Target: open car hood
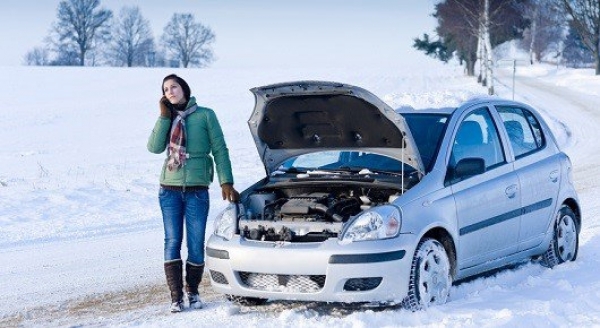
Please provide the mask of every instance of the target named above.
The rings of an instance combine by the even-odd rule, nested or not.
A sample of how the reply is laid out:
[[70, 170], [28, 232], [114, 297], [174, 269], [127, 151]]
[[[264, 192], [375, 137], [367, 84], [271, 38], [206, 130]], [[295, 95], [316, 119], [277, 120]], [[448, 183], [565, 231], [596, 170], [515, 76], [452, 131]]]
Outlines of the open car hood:
[[286, 160], [292, 157], [311, 152], [329, 150], [364, 150], [392, 157], [413, 167], [422, 175], [424, 171], [423, 164], [417, 148], [404, 118], [376, 96], [361, 88], [341, 83], [318, 81], [297, 81], [253, 88], [249, 90], [255, 95], [256, 103], [248, 124], [268, 175], [272, 173]]

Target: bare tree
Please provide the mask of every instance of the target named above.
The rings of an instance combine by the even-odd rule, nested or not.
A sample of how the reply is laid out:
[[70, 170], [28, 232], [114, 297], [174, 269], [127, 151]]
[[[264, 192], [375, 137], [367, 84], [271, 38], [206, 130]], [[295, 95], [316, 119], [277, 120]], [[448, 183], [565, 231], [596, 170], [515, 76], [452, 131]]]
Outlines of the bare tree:
[[136, 66], [150, 66], [150, 55], [155, 53], [155, 46], [149, 22], [143, 18], [139, 7], [125, 7], [121, 9], [118, 20], [114, 23], [112, 33], [112, 41], [109, 53], [112, 60], [117, 66], [125, 65], [129, 67]]
[[209, 45], [215, 40], [215, 36], [210, 28], [195, 22], [193, 14], [174, 14], [164, 30], [162, 38], [162, 42], [168, 53], [181, 62], [182, 67], [187, 68], [190, 64], [201, 67], [208, 65], [213, 59], [213, 53]]
[[523, 48], [529, 51], [530, 63], [540, 62], [544, 54], [553, 51], [558, 51], [561, 42], [564, 38], [564, 32], [568, 26], [565, 20], [565, 14], [559, 2], [563, 0], [527, 0], [529, 1], [517, 4], [517, 8], [522, 12], [524, 17], [529, 20], [530, 24], [523, 33]]
[[[433, 16], [438, 20], [436, 31], [440, 39], [440, 44], [437, 48], [449, 53], [455, 53], [461, 62], [465, 61], [467, 74], [474, 77], [476, 61], [480, 63], [480, 73], [478, 80], [484, 84], [488, 84], [488, 78], [484, 74], [490, 74], [485, 65], [492, 65], [493, 58], [488, 57], [487, 48], [491, 54], [491, 47], [512, 39], [518, 38], [526, 23], [519, 11], [513, 5], [515, 1], [525, 1], [523, 0], [446, 0], [438, 2], [435, 6], [436, 11]], [[429, 51], [433, 44], [427, 40], [415, 39], [415, 47], [421, 50]]]
[[112, 11], [98, 8], [100, 0], [64, 0], [59, 3], [57, 14], [58, 21], [54, 24], [50, 40], [58, 53], [58, 59], [64, 56], [68, 57], [70, 63], [74, 51], [78, 59], [78, 65], [83, 66], [86, 61], [86, 54], [91, 50], [95, 44], [101, 44], [108, 40], [109, 34], [109, 21], [112, 16]]
[[600, 76], [600, 0], [563, 0], [563, 2], [565, 9], [572, 18], [572, 25], [579, 35], [584, 45], [593, 53], [595, 64], [595, 74]]
[[470, 10], [466, 11], [464, 6], [458, 4], [461, 0], [450, 0], [436, 4], [436, 11], [433, 15], [437, 20], [439, 25], [436, 29], [437, 34], [440, 36], [441, 42], [448, 50], [447, 51], [451, 53], [455, 52], [461, 62], [465, 62], [467, 76], [475, 76], [475, 64], [477, 59], [478, 41], [476, 35], [473, 31], [477, 26], [476, 15], [469, 15]]
[[26, 65], [33, 66], [45, 66], [49, 64], [49, 60], [48, 51], [46, 48], [40, 47], [35, 47], [35, 48], [28, 52], [27, 53], [24, 57], [24, 61]]
[[68, 47], [64, 47], [59, 49], [56, 54], [56, 56], [52, 61], [51, 59], [50, 65], [55, 66], [78, 66], [80, 62], [79, 59], [79, 55], [76, 50], [72, 49]]
[[490, 28], [491, 23], [490, 16], [490, 0], [484, 0], [484, 9], [482, 14], [481, 25], [482, 26], [480, 38], [482, 39], [482, 44], [484, 47], [485, 58], [484, 56], [486, 73], [485, 75], [487, 84], [483, 84], [488, 87], [488, 94], [493, 96], [494, 92], [494, 73], [493, 66], [494, 62], [493, 51], [491, 43]]
[[565, 65], [569, 67], [573, 67], [577, 68], [589, 66], [589, 65], [594, 63], [594, 58], [592, 53], [583, 43], [579, 35], [572, 26], [574, 22], [570, 22], [569, 32], [564, 42], [564, 48], [562, 52], [562, 57], [565, 62]]
[[[482, 85], [487, 86], [489, 94], [494, 94], [493, 46], [518, 36], [514, 34], [514, 28], [523, 24], [521, 16], [512, 5], [513, 1], [497, 0], [448, 0], [437, 5], [438, 14], [444, 14], [437, 19], [442, 21], [446, 20], [454, 22], [460, 34], [452, 36], [454, 39], [461, 38], [472, 41], [469, 48], [472, 53], [471, 58], [476, 57], [480, 66], [478, 80]], [[471, 64], [475, 64], [474, 60]]]

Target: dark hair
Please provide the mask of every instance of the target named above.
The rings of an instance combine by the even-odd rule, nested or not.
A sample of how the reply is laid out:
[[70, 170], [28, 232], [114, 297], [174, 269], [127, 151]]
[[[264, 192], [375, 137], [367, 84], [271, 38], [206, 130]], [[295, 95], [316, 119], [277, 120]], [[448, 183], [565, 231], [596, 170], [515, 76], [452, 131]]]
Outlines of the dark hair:
[[191, 91], [189, 86], [185, 80], [175, 74], [172, 74], [168, 75], [164, 78], [161, 86], [161, 90], [163, 95], [165, 94], [164, 89], [164, 83], [168, 80], [175, 80], [181, 87], [183, 91], [185, 100], [189, 101], [191, 95]]

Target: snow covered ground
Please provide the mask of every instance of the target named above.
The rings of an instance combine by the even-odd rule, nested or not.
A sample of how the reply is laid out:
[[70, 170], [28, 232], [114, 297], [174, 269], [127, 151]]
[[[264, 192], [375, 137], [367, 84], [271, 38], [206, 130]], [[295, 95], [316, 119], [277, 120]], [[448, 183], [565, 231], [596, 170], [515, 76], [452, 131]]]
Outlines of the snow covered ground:
[[[206, 309], [173, 315], [167, 312], [168, 298], [162, 270], [162, 227], [157, 198], [158, 174], [163, 157], [146, 152], [146, 140], [157, 116], [160, 82], [165, 75], [174, 72], [187, 79], [200, 103], [215, 109], [224, 130], [232, 158], [237, 189], [242, 190], [265, 174], [246, 124], [254, 103], [250, 87], [286, 81], [311, 79], [339, 81], [367, 88], [394, 107], [408, 106], [419, 108], [456, 105], [469, 98], [486, 92], [474, 79], [463, 76], [462, 68], [433, 61], [418, 67], [331, 69], [250, 70], [196, 69], [187, 70], [96, 68], [0, 67], [0, 99], [4, 100], [0, 114], [0, 326], [116, 326], [287, 327], [381, 327], [404, 326], [455, 327], [526, 327], [600, 326], [600, 166], [600, 79], [590, 70], [572, 70], [543, 65], [517, 68], [515, 97], [541, 110], [574, 164], [576, 184], [582, 203], [584, 220], [578, 261], [549, 270], [533, 262], [454, 286], [449, 304], [414, 313], [395, 308], [379, 309], [355, 308], [332, 304], [276, 302], [260, 308], [235, 307], [205, 286]], [[497, 92], [505, 98], [512, 98], [512, 67], [499, 70]], [[217, 186], [211, 188], [210, 221], [225, 206]]]

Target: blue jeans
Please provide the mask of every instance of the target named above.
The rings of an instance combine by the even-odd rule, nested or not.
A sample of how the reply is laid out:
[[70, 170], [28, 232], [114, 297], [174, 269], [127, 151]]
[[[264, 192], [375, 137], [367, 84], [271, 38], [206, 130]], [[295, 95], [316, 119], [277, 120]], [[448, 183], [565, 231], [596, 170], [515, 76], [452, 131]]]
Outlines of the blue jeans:
[[159, 191], [159, 201], [162, 212], [165, 236], [164, 243], [164, 255], [165, 261], [176, 260], [181, 259], [181, 250], [185, 222], [185, 227], [188, 253], [188, 257], [187, 261], [197, 265], [204, 264], [204, 249], [205, 235], [209, 205], [209, 199], [208, 190], [190, 191], [179, 191], [169, 190], [161, 187]]

